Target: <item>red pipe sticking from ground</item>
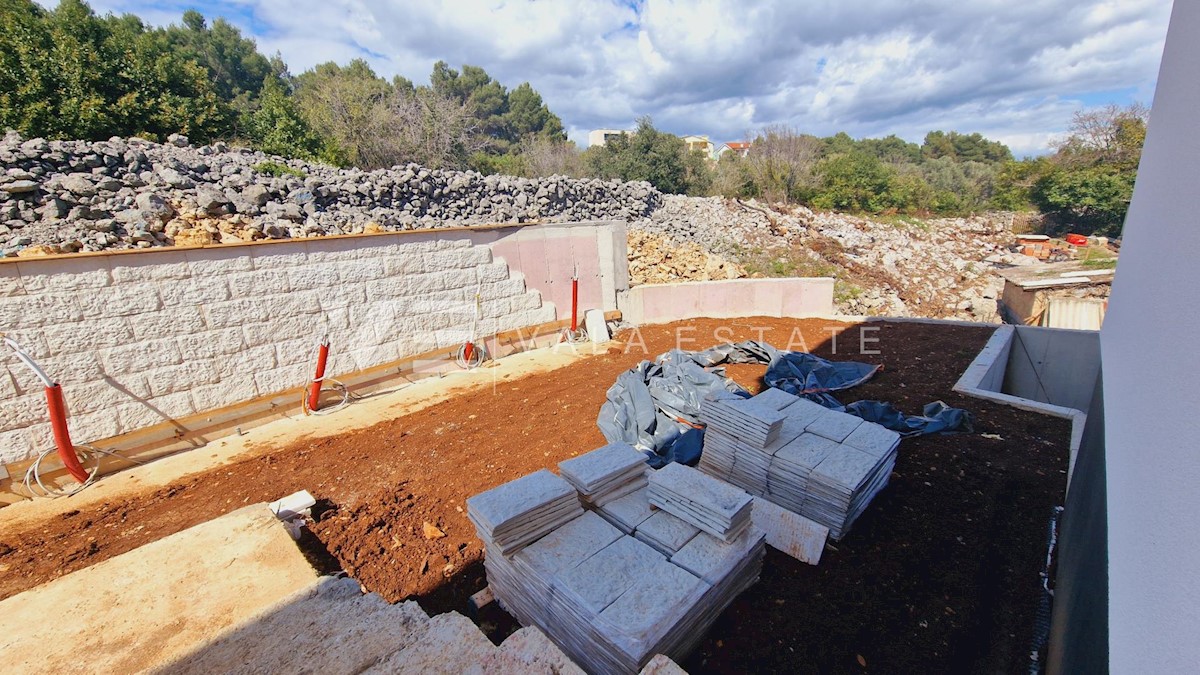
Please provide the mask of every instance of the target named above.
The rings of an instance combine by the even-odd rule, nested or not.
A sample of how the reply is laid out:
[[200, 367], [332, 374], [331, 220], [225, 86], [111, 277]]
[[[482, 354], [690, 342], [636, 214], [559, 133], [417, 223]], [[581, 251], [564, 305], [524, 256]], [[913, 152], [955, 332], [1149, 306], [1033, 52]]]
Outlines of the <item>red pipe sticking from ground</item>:
[[89, 478], [88, 472], [82, 467], [76, 454], [68, 429], [66, 411], [61, 386], [56, 383], [45, 388], [53, 434], [57, 449], [57, 453], [64, 466], [75, 480], [81, 483], [86, 482]]
[[329, 351], [329, 344], [327, 340], [319, 345], [318, 359], [315, 376], [310, 388], [308, 399], [308, 408], [313, 411], [318, 410], [320, 403], [320, 393], [326, 370]]
[[578, 326], [577, 321], [578, 297], [578, 277], [572, 277], [572, 310], [570, 330], [573, 334], [576, 331]]

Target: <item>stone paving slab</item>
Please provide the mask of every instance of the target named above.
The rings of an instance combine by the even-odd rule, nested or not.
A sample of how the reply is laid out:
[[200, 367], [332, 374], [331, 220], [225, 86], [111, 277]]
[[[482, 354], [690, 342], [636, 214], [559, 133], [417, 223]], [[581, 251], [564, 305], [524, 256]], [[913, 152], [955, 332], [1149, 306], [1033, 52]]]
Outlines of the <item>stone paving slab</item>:
[[638, 578], [650, 573], [663, 558], [656, 550], [631, 537], [622, 537], [581, 563], [557, 574], [564, 588], [573, 593], [591, 613], [598, 614], [633, 585]]
[[599, 512], [611, 521], [615, 520], [618, 527], [622, 528], [626, 534], [632, 533], [641, 523], [652, 516], [654, 512], [649, 503], [646, 485], [629, 494], [602, 505]]
[[821, 436], [838, 443], [842, 442], [856, 429], [864, 423], [862, 419], [851, 414], [826, 409], [823, 414], [808, 425], [806, 431]]
[[644, 472], [646, 455], [625, 443], [613, 443], [571, 459], [559, 463], [560, 474], [583, 494], [590, 495], [614, 479], [629, 478], [640, 475]]
[[636, 538], [647, 543], [663, 554], [668, 556], [676, 552], [701, 531], [691, 524], [665, 511], [660, 510], [638, 526], [634, 534]]

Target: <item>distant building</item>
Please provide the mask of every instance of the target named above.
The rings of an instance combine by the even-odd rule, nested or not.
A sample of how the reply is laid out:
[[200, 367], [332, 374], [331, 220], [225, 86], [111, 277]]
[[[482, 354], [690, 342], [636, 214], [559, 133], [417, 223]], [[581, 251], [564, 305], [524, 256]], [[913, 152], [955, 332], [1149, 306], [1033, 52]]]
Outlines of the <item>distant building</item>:
[[632, 133], [624, 130], [606, 129], [597, 129], [589, 132], [588, 141], [588, 146], [602, 146], [606, 145], [608, 141], [614, 138]]
[[748, 155], [751, 145], [749, 141], [737, 141], [720, 144], [717, 149], [714, 156], [717, 159], [728, 153], [732, 153], [739, 157], [744, 157]]
[[686, 135], [683, 139], [689, 152], [694, 151], [702, 152], [707, 158], [713, 158], [715, 147], [707, 135]]

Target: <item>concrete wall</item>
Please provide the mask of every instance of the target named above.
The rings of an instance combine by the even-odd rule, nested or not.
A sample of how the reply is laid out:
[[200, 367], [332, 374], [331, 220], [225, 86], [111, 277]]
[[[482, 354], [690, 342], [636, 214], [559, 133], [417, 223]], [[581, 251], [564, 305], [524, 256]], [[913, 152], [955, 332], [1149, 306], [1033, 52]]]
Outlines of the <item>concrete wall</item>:
[[[479, 291], [482, 316], [474, 332], [479, 337], [558, 319], [554, 305], [543, 301], [542, 292], [562, 303], [569, 314], [571, 268], [579, 266], [582, 308], [614, 308], [616, 293], [625, 280], [624, 227], [609, 223], [592, 225], [432, 231], [177, 250], [163, 250], [0, 262], [0, 330], [18, 340], [65, 389], [73, 438], [77, 443], [97, 441], [179, 418], [302, 386], [312, 375], [316, 340], [327, 333], [334, 344], [329, 375], [346, 374], [433, 350], [454, 348], [469, 337]], [[42, 386], [7, 349], [0, 353], [0, 464], [26, 459], [53, 446]], [[530, 270], [529, 286], [521, 268]]]
[[1012, 344], [1002, 387], [1002, 392], [1054, 405], [1087, 411], [1091, 401], [1095, 383], [1100, 367], [1099, 333], [1092, 331], [1016, 326], [1015, 339]]
[[1200, 254], [1200, 114], [1200, 2], [1175, 1], [1136, 186], [1124, 229], [1121, 255], [1101, 338], [1104, 384], [1109, 560], [1109, 650], [1111, 671], [1119, 673], [1194, 673], [1200, 660], [1200, 527], [1200, 386], [1200, 352], [1195, 345], [1200, 331], [1200, 296], [1197, 292], [1197, 258]]
[[777, 279], [746, 279], [635, 286], [618, 295], [618, 305], [625, 320], [635, 324], [652, 324], [697, 317], [726, 318], [755, 316], [792, 317], [832, 316], [834, 279], [830, 278], [781, 278]]
[[1108, 633], [1107, 506], [1105, 452], [1105, 424], [1102, 375], [1096, 381], [1071, 486], [1060, 522], [1051, 632], [1046, 671], [1052, 675], [1080, 673], [1100, 675], [1108, 671], [1107, 647]]

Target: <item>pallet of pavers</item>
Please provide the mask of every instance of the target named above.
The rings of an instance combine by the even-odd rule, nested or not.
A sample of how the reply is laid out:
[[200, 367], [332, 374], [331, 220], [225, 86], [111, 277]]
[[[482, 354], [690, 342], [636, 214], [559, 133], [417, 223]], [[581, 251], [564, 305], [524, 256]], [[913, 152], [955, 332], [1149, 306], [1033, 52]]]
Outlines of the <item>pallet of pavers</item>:
[[567, 481], [544, 469], [467, 499], [468, 517], [475, 526], [480, 539], [490, 548], [502, 554], [511, 554], [558, 526], [580, 515], [583, 511], [577, 491]]
[[617, 503], [645, 493], [646, 487], [599, 507], [621, 511], [654, 536], [665, 552], [620, 529], [593, 510], [541, 533], [537, 539], [514, 554], [503, 554], [485, 537], [485, 564], [489, 584], [497, 600], [524, 625], [537, 625], [578, 664], [590, 673], [636, 673], [658, 653], [678, 659], [692, 651], [716, 618], [738, 594], [758, 580], [765, 545], [763, 532], [750, 527], [728, 543], [695, 528], [680, 530], [668, 521], [664, 528], [646, 524], [666, 512], [649, 509], [643, 518], [638, 509], [621, 508]]
[[690, 467], [675, 463], [671, 463], [650, 475], [647, 495], [651, 506], [661, 509], [728, 543], [737, 538], [744, 529], [750, 526], [752, 515], [752, 497], [744, 491]]
[[754, 405], [782, 416], [780, 430], [771, 442], [762, 443], [762, 434], [743, 435], [741, 428], [728, 422], [728, 417], [703, 418], [703, 405], [701, 419], [707, 424], [704, 449], [699, 467], [703, 472], [726, 481], [829, 528], [831, 538], [840, 540], [878, 492], [885, 487], [894, 467], [900, 436], [895, 432], [848, 414], [828, 409], [805, 399], [774, 389], [769, 389], [742, 404], [743, 408]]
[[647, 456], [626, 443], [614, 443], [559, 463], [560, 474], [578, 491], [583, 501], [590, 506], [600, 506], [625, 496], [645, 486], [648, 469], [646, 462]]

